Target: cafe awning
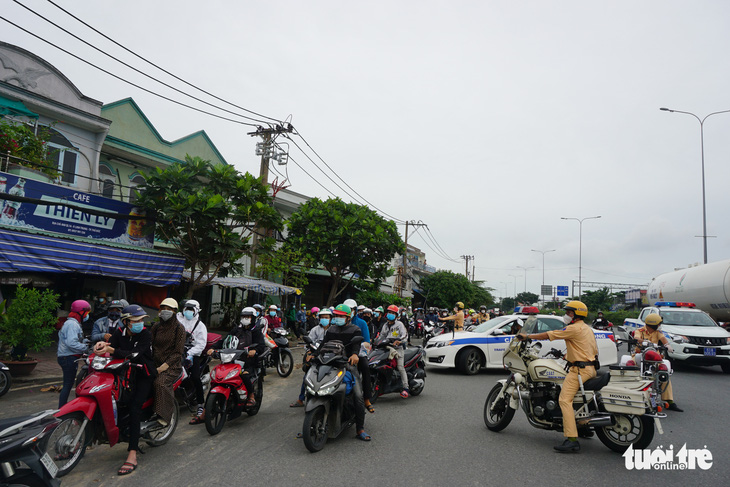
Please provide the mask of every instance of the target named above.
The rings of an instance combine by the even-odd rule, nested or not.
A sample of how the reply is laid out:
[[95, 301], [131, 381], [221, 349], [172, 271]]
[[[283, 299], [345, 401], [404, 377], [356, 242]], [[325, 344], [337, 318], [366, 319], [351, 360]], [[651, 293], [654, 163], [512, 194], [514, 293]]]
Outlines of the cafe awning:
[[[214, 277], [211, 283], [222, 287], [237, 288], [250, 290], [258, 293], [270, 295], [283, 295], [297, 293], [298, 288], [287, 286], [266, 280], [250, 277], [240, 276], [242, 277]], [[190, 280], [190, 272], [186, 269], [183, 273], [183, 278]]]

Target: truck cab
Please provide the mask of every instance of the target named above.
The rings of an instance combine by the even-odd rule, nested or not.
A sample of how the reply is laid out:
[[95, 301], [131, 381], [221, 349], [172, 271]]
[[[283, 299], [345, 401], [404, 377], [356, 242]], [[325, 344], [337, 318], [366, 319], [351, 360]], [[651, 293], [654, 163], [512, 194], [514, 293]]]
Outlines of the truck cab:
[[668, 353], [670, 359], [694, 365], [709, 366], [720, 365], [725, 373], [730, 373], [730, 332], [721, 327], [706, 313], [696, 308], [695, 304], [690, 302], [679, 302], [659, 301], [650, 306], [642, 309], [638, 319], [624, 319], [624, 328], [629, 332], [643, 327], [645, 319], [649, 314], [658, 313], [664, 320], [659, 330], [670, 340], [673, 350]]

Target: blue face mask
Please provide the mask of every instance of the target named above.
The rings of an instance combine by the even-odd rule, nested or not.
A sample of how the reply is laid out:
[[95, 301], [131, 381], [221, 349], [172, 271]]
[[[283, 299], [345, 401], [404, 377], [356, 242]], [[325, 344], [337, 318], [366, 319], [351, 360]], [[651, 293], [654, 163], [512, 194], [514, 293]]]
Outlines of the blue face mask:
[[144, 323], [140, 321], [141, 322], [132, 323], [130, 329], [130, 330], [133, 334], [137, 334], [141, 332], [142, 331], [144, 327]]
[[184, 317], [189, 320], [192, 320], [194, 316], [194, 311], [192, 310], [184, 310], [183, 313]]
[[328, 327], [330, 323], [330, 319], [328, 318], [321, 318], [320, 321], [320, 325], [324, 327]]
[[345, 325], [346, 319], [345, 317], [336, 317], [331, 320], [332, 324], [337, 326], [341, 326]]
[[275, 317], [277, 313], [275, 312], [277, 311], [270, 311], [269, 314], [271, 317]]
[[88, 313], [83, 319], [82, 321], [84, 322], [88, 321], [88, 320], [90, 316]]
[[388, 313], [386, 316], [386, 318], [390, 321], [394, 321], [396, 319], [396, 315], [391, 313]]

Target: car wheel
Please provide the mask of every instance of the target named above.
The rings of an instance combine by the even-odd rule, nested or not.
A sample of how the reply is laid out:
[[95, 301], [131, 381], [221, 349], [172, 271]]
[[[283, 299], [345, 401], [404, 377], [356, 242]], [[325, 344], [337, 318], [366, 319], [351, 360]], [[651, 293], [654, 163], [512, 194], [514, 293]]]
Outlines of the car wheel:
[[480, 371], [483, 361], [482, 353], [477, 348], [468, 348], [460, 353], [457, 360], [457, 368], [463, 373], [467, 375], [475, 375]]

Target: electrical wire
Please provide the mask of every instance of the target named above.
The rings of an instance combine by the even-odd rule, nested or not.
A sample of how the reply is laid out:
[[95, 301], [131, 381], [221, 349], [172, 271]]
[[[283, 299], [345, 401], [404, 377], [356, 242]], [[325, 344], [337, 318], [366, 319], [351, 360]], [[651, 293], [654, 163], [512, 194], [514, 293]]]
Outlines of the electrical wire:
[[453, 258], [448, 255], [438, 243], [427, 225], [425, 225], [426, 230], [425, 234], [434, 244], [439, 250], [442, 257], [443, 258], [452, 262], [456, 263], [460, 263], [461, 261]]
[[191, 83], [167, 70], [138, 54], [105, 34], [87, 23], [72, 13], [57, 4], [51, 0], [46, 0], [51, 4], [85, 26], [134, 56], [183, 83], [213, 98], [239, 109], [256, 116], [274, 121], [278, 123], [285, 123], [278, 119], [261, 114], [238, 105], [215, 95]]
[[181, 106], [224, 120], [243, 125], [254, 127], [260, 127], [258, 125], [237, 120], [222, 116], [187, 104], [173, 99], [149, 89], [145, 88], [140, 85], [128, 80], [94, 64], [49, 41], [34, 33], [1, 16], [0, 20], [2, 20], [34, 37], [71, 56], [78, 60], [83, 62], [108, 75], [148, 93]]

